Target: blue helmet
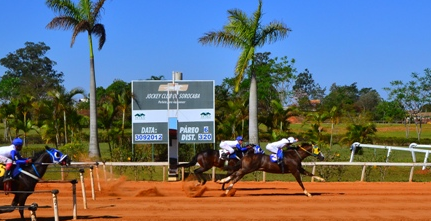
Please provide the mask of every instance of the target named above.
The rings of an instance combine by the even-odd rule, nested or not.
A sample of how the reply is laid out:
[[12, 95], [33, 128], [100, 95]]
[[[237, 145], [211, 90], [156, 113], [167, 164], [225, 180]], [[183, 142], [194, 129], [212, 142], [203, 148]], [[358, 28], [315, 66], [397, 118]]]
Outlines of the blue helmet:
[[243, 139], [243, 137], [241, 136], [239, 136], [235, 139], [238, 141], [242, 141]]
[[20, 146], [23, 145], [23, 140], [22, 139], [18, 137], [19, 138], [15, 138], [12, 142], [12, 144], [16, 146]]

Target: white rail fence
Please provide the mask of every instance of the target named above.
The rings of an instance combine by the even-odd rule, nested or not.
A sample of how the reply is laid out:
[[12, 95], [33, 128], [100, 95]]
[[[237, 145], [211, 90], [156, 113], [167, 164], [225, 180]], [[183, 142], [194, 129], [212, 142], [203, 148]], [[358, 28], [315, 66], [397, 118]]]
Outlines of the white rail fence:
[[[0, 214], [3, 213], [11, 212], [15, 210], [30, 210], [30, 217], [32, 221], [36, 221], [37, 220], [36, 213], [37, 209], [40, 208], [51, 208], [51, 206], [40, 206], [36, 203], [34, 203], [30, 205], [18, 206], [14, 206], [10, 205], [0, 206]], [[6, 193], [34, 194], [40, 194], [51, 193], [53, 202], [53, 206], [52, 206], [54, 214], [54, 219], [55, 221], [59, 221], [58, 204], [58, 199], [57, 195], [59, 194], [59, 190], [55, 189], [53, 190], [49, 190], [27, 191], [2, 191]]]
[[[361, 148], [363, 147], [367, 148], [380, 149], [385, 149], [389, 151], [387, 151], [386, 162], [389, 162], [389, 158], [391, 153], [393, 150], [406, 151], [411, 152], [412, 156], [412, 159], [413, 163], [416, 163], [416, 153], [424, 153], [425, 155], [424, 160], [424, 164], [426, 164], [431, 150], [418, 149], [421, 148], [431, 148], [431, 145], [421, 145], [414, 143], [410, 144], [408, 148], [404, 147], [388, 146], [379, 145], [365, 144], [361, 144], [358, 142], [356, 142], [351, 145], [351, 153], [350, 162], [353, 162], [354, 156], [355, 153], [357, 148]], [[425, 170], [426, 165], [422, 165], [422, 170]]]
[[[365, 181], [366, 168], [370, 166], [372, 167], [377, 166], [381, 166], [390, 167], [394, 166], [401, 167], [412, 167], [409, 176], [409, 182], [412, 182], [414, 173], [414, 167], [431, 167], [431, 163], [420, 163], [408, 162], [402, 163], [380, 162], [303, 162], [302, 165], [305, 166], [312, 166], [312, 173], [315, 174], [317, 166], [362, 166], [362, 171], [360, 181]], [[168, 162], [106, 162], [102, 163], [94, 162], [79, 162], [79, 164], [87, 164], [98, 165], [98, 166], [102, 165], [105, 176], [105, 181], [109, 180], [108, 179], [107, 174], [106, 167], [109, 167], [110, 175], [112, 180], [113, 168], [116, 166], [121, 167], [125, 166], [128, 167], [132, 166], [136, 167], [143, 166], [163, 166], [163, 182], [167, 181], [167, 175]], [[262, 181], [266, 182], [266, 173], [262, 171]], [[213, 168], [212, 175], [212, 180], [215, 181], [215, 168]], [[182, 175], [181, 177], [184, 181], [184, 168], [180, 168]], [[99, 178], [97, 181], [99, 182]], [[94, 190], [91, 191], [94, 192]]]

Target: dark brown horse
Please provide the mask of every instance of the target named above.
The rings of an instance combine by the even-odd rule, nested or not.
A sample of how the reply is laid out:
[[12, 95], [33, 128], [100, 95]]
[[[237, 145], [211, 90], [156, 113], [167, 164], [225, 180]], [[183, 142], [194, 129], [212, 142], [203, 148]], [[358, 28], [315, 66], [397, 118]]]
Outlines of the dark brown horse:
[[[41, 179], [47, 170], [48, 165], [51, 164], [69, 165], [70, 161], [66, 155], [57, 150], [53, 148], [46, 147], [45, 150], [39, 152], [35, 154], [32, 158], [33, 163], [14, 170], [13, 173], [20, 173], [14, 180], [10, 181], [12, 186], [11, 193], [13, 193], [14, 197], [12, 201], [12, 208], [5, 210], [1, 210], [0, 213], [12, 212], [18, 205], [20, 215], [22, 220], [24, 220], [23, 208], [28, 197], [34, 190], [36, 185]], [[0, 185], [0, 190], [4, 190], [4, 185]], [[21, 169], [21, 172], [17, 172], [18, 169]]]
[[241, 161], [241, 168], [231, 175], [216, 182], [223, 184], [231, 182], [225, 193], [228, 195], [230, 190], [233, 188], [234, 184], [240, 180], [243, 176], [249, 173], [256, 171], [263, 171], [271, 173], [282, 173], [283, 169], [285, 173], [291, 173], [296, 179], [296, 180], [301, 187], [305, 195], [311, 197], [311, 194], [307, 192], [303, 184], [300, 176], [301, 174], [309, 176], [321, 181], [324, 181], [324, 179], [309, 172], [305, 170], [302, 166], [302, 160], [311, 155], [316, 157], [320, 160], [325, 160], [323, 155], [318, 147], [307, 143], [304, 143], [297, 147], [292, 147], [287, 150], [283, 151], [283, 159], [282, 164], [278, 164], [271, 161], [269, 155], [261, 154], [255, 154], [254, 151], [247, 151], [245, 155]]
[[[228, 161], [220, 159], [220, 151], [218, 150], [209, 149], [200, 152], [195, 155], [190, 162], [186, 163], [178, 164], [178, 167], [183, 167], [187, 168], [199, 164], [200, 167], [193, 171], [198, 181], [203, 186], [207, 181], [203, 173], [214, 167], [216, 167], [227, 171], [227, 176], [231, 175], [234, 172], [242, 166], [238, 163], [244, 154], [240, 151], [236, 149], [235, 154], [231, 154], [227, 160]], [[224, 184], [222, 188], [224, 190]]]

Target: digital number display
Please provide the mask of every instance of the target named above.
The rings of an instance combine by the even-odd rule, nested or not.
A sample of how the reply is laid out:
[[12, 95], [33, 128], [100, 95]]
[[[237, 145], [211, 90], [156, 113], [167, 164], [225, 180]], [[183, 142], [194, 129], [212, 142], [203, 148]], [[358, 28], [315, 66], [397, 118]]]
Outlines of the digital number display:
[[135, 141], [162, 141], [163, 139], [163, 134], [135, 134]]
[[198, 140], [201, 140], [208, 141], [212, 140], [212, 134], [198, 134]]

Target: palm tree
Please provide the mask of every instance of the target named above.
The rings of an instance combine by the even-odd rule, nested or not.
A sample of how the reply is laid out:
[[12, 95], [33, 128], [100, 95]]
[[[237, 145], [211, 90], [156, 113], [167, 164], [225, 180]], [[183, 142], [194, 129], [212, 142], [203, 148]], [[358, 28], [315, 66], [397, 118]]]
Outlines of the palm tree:
[[7, 142], [12, 142], [11, 132], [10, 130], [11, 124], [10, 126], [11, 115], [12, 117], [15, 112], [14, 109], [14, 105], [10, 103], [2, 103], [0, 106], [0, 117], [2, 120], [4, 125], [3, 142], [9, 141]]
[[133, 95], [130, 90], [123, 89], [123, 91], [119, 94], [117, 95], [118, 107], [121, 111], [122, 115], [122, 119], [121, 130], [122, 139], [124, 139], [125, 124], [126, 116], [126, 111], [129, 107], [131, 104], [131, 102], [130, 102], [133, 96]]
[[[221, 31], [213, 31], [205, 33], [205, 35], [198, 40], [202, 45], [213, 44], [231, 47], [242, 50], [235, 68], [236, 82], [235, 91], [238, 91], [239, 84], [242, 80], [247, 67], [253, 67], [254, 56], [256, 48], [261, 47], [266, 43], [272, 43], [287, 36], [290, 29], [280, 22], [274, 21], [265, 26], [261, 26], [262, 10], [261, 12], [262, 2], [263, 1], [259, 0], [258, 8], [253, 14], [253, 16], [249, 17], [242, 11], [237, 9], [228, 10], [228, 17], [229, 21], [227, 25], [225, 25]], [[252, 143], [258, 143], [257, 101], [257, 84], [255, 71], [251, 70], [251, 77], [249, 100], [249, 141]]]
[[[67, 114], [66, 114], [72, 107], [73, 109], [74, 102], [73, 97], [76, 95], [80, 94], [84, 94], [84, 90], [80, 88], [75, 88], [68, 92], [66, 91], [64, 87], [61, 87], [57, 90], [53, 90], [48, 92], [48, 96], [51, 97], [52, 101], [53, 101], [54, 111], [56, 114], [54, 114], [54, 121], [57, 122], [57, 113], [58, 115], [62, 112], [64, 132], [64, 144], [68, 143], [67, 134]], [[57, 147], [59, 143], [59, 125], [56, 126], [57, 131], [56, 135], [57, 139], [58, 137], [56, 145]]]
[[95, 76], [94, 59], [92, 35], [99, 37], [99, 42], [98, 49], [101, 50], [106, 40], [106, 35], [104, 25], [99, 23], [101, 15], [100, 13], [106, 0], [98, 0], [94, 3], [90, 0], [80, 0], [78, 4], [74, 4], [71, 0], [46, 0], [46, 5], [55, 12], [60, 15], [51, 20], [46, 27], [49, 29], [56, 29], [73, 30], [71, 45], [72, 47], [78, 34], [82, 32], [87, 32], [90, 52], [90, 134], [89, 157], [95, 158], [99, 158], [101, 157], [98, 139], [97, 116], [96, 83]]
[[[16, 109], [15, 126], [16, 130], [16, 134], [18, 134], [19, 130], [23, 130], [24, 132], [23, 142], [25, 147], [26, 143], [26, 138], [27, 134], [31, 127], [32, 126], [29, 126], [28, 120], [27, 118], [32, 106], [32, 104], [35, 100], [35, 97], [30, 95], [22, 95], [22, 96], [16, 99], [12, 99], [11, 102], [15, 105]], [[18, 119], [18, 115], [17, 113], [23, 114], [22, 115], [23, 119]], [[30, 125], [32, 125], [31, 122]]]

